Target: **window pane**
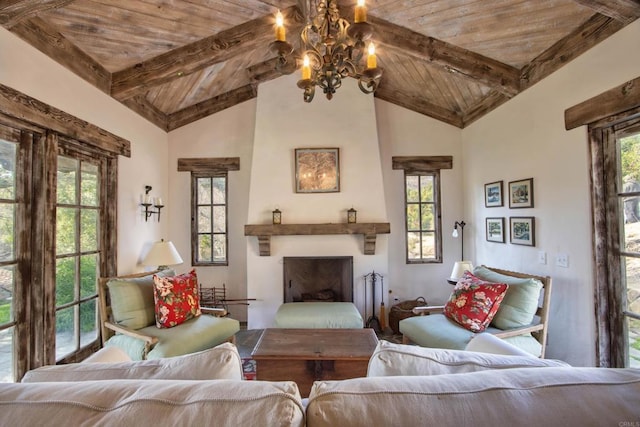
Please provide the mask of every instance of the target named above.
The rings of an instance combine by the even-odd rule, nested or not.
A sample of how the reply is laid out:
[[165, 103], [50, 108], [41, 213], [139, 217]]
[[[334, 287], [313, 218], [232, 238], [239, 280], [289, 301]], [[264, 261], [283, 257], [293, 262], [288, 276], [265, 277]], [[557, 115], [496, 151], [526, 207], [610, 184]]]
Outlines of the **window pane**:
[[211, 218], [211, 206], [202, 206], [198, 208], [198, 227], [197, 231], [200, 233], [210, 233], [212, 229]]
[[640, 191], [640, 133], [634, 135], [619, 139], [620, 161], [621, 169], [620, 178], [622, 179], [623, 187], [623, 191], [627, 192], [636, 191]]
[[97, 294], [97, 289], [96, 284], [98, 267], [97, 269], [98, 257], [97, 253], [90, 255], [85, 255], [80, 257], [80, 299], [85, 298]]
[[13, 364], [14, 350], [13, 352], [14, 334], [14, 327], [13, 327], [0, 331], [0, 381], [5, 383], [14, 381]]
[[640, 368], [640, 320], [635, 319], [633, 318], [627, 317], [628, 325], [627, 323], [629, 338], [628, 336], [629, 346], [629, 367], [634, 368]]
[[423, 259], [428, 258], [435, 258], [435, 252], [436, 254], [435, 245], [435, 234], [431, 232], [426, 233], [422, 233], [422, 255]]
[[76, 193], [76, 185], [78, 161], [69, 157], [58, 156], [57, 181], [57, 203], [64, 204], [77, 204]]
[[214, 262], [222, 262], [226, 261], [226, 235], [215, 234], [214, 237]]
[[420, 230], [419, 205], [417, 204], [409, 204], [406, 209], [407, 213], [406, 212], [407, 218], [407, 227], [408, 231], [413, 231]]
[[97, 339], [97, 309], [96, 298], [87, 302], [80, 304], [80, 347], [85, 346]]
[[17, 145], [0, 139], [0, 199], [15, 200], [15, 177], [16, 155], [16, 149]]
[[197, 178], [197, 193], [198, 197], [197, 204], [211, 204], [211, 178]]
[[58, 207], [57, 210], [56, 233], [56, 255], [62, 255], [76, 252], [76, 241], [75, 237], [76, 231], [76, 217], [77, 209], [73, 208], [64, 208]]
[[81, 233], [80, 250], [84, 252], [97, 250], [98, 246], [98, 211], [93, 209], [83, 209], [81, 212]]
[[14, 270], [15, 266], [5, 266], [0, 268], [0, 325], [9, 323], [13, 321], [13, 306], [12, 306], [14, 290], [15, 280]]
[[434, 180], [434, 176], [420, 176], [420, 182], [421, 202], [433, 202], [434, 198], [433, 184]]
[[226, 204], [226, 177], [217, 177], [212, 179], [213, 183], [213, 204]]
[[0, 203], [0, 261], [13, 261], [15, 257], [15, 204]]
[[226, 206], [213, 206], [214, 222], [214, 232], [218, 233], [222, 233], [226, 232]]
[[75, 294], [74, 290], [75, 286], [75, 258], [61, 258], [56, 261], [56, 306], [60, 306], [71, 302], [75, 300]]
[[65, 356], [77, 350], [76, 337], [74, 326], [74, 315], [75, 309], [79, 306], [75, 305], [75, 306], [56, 311], [56, 360], [60, 359]]
[[419, 195], [418, 191], [419, 183], [419, 176], [406, 176], [406, 198], [407, 202], [419, 202]]
[[81, 188], [81, 204], [87, 206], [98, 206], [99, 202], [98, 168], [97, 165], [84, 162], [82, 163]]
[[431, 231], [435, 229], [434, 223], [435, 213], [434, 211], [436, 207], [432, 204], [422, 204], [421, 230], [429, 230]]
[[421, 257], [421, 251], [420, 232], [408, 232], [407, 235], [407, 240], [408, 250], [407, 252], [409, 260], [419, 260]]
[[206, 261], [210, 262], [214, 259], [212, 259], [211, 235], [207, 234], [208, 235], [198, 235], [198, 261]]

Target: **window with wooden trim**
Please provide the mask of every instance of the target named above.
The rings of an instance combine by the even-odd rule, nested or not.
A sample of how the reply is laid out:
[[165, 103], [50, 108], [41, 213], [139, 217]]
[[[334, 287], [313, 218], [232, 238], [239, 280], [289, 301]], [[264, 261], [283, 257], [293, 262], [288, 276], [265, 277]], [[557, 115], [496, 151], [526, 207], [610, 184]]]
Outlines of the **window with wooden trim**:
[[222, 172], [214, 173], [194, 172], [191, 177], [192, 193], [192, 265], [197, 266], [205, 266], [228, 265], [228, 243], [227, 174]]
[[404, 169], [404, 205], [406, 264], [442, 263], [441, 195], [440, 169], [452, 169], [452, 156], [417, 156], [415, 157], [392, 157], [393, 169]]

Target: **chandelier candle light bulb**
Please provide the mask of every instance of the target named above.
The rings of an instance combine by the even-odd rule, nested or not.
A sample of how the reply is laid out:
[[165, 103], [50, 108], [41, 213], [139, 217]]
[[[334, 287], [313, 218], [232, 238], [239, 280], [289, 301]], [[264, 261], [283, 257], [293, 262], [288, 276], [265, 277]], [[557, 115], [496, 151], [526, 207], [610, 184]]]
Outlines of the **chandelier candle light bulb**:
[[358, 0], [357, 3], [355, 10], [355, 14], [354, 21], [356, 23], [366, 22], [366, 12], [365, 1], [363, 0]]
[[302, 74], [302, 80], [309, 80], [311, 77], [310, 61], [308, 55], [305, 55], [303, 59]]
[[282, 14], [279, 9], [276, 15], [276, 28], [275, 32], [277, 41], [286, 41], [286, 33], [284, 25], [284, 19]]
[[377, 68], [377, 59], [375, 53], [375, 47], [372, 41], [370, 43], [368, 47], [367, 68], [372, 69]]

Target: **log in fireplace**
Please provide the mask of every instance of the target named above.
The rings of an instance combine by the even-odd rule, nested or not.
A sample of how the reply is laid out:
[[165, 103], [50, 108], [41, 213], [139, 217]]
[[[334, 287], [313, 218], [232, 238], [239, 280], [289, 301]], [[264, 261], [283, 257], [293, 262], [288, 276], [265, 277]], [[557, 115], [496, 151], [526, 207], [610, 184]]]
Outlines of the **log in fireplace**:
[[349, 256], [342, 257], [284, 257], [283, 261], [284, 269], [284, 302], [324, 301], [329, 302], [353, 302], [353, 257]]

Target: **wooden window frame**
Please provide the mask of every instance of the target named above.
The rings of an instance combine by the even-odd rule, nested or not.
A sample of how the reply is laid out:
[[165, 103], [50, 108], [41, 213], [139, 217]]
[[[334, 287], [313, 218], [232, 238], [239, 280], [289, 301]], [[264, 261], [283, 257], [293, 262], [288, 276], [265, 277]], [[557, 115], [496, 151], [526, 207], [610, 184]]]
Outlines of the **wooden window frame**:
[[[228, 214], [228, 176], [226, 172], [209, 173], [201, 172], [191, 172], [191, 243], [191, 261], [193, 266], [228, 266], [229, 261]], [[212, 197], [211, 203], [205, 205], [198, 203], [198, 180], [203, 178], [207, 179], [220, 178], [224, 178], [225, 182], [225, 204], [215, 204]], [[225, 240], [225, 257], [224, 261], [215, 261], [212, 253], [212, 261], [203, 261], [198, 259], [198, 248], [199, 236], [203, 234], [211, 235], [212, 252], [214, 243], [214, 236], [224, 234]], [[207, 233], [201, 233], [198, 227], [198, 220], [197, 222], [199, 208], [203, 206], [210, 206], [212, 218], [211, 231]], [[225, 233], [213, 232], [214, 227], [213, 220], [213, 206], [225, 206]]]

